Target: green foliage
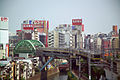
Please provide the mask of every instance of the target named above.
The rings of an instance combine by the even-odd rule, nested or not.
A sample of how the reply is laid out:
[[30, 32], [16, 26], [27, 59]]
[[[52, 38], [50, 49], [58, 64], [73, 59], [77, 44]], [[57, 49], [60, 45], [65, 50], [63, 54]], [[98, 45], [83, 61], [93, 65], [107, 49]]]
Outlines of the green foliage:
[[8, 75], [3, 79], [8, 80], [10, 80], [10, 76]]
[[99, 79], [101, 75], [104, 75], [105, 77], [105, 72], [103, 68], [95, 67], [96, 66], [92, 67], [92, 80], [94, 80]]
[[88, 77], [90, 76], [86, 73], [83, 74], [87, 77]]
[[40, 69], [39, 68], [35, 68], [35, 74], [39, 73], [40, 71]]
[[117, 55], [119, 59], [120, 59], [120, 55]]
[[84, 62], [84, 59], [82, 58], [81, 57], [80, 62]]
[[70, 71], [66, 74], [68, 74], [68, 80], [78, 80]]
[[25, 80], [25, 78], [21, 77], [21, 79], [19, 80]]

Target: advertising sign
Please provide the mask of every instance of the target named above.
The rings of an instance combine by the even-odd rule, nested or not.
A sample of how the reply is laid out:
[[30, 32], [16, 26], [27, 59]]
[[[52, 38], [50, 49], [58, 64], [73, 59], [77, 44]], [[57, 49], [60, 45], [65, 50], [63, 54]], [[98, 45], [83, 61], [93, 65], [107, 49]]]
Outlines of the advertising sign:
[[8, 30], [8, 18], [4, 17], [0, 17], [0, 29], [4, 29]]
[[7, 22], [8, 20], [8, 18], [6, 17], [0, 17], [0, 21], [2, 21]]
[[38, 24], [34, 24], [35, 29], [36, 28], [39, 27], [44, 28], [44, 25]]
[[82, 19], [72, 19], [72, 25], [82, 25]]
[[23, 29], [26, 30], [34, 30], [34, 25], [32, 24], [23, 24]]
[[34, 24], [39, 24], [43, 25], [44, 23], [44, 21], [40, 20], [34, 20]]
[[47, 30], [49, 30], [49, 21], [47, 21]]
[[31, 19], [30, 21], [29, 19], [29, 24], [33, 24]]
[[21, 32], [23, 30], [16, 30], [16, 32]]
[[9, 57], [9, 46], [10, 45], [6, 44], [6, 57]]
[[84, 31], [84, 24], [82, 24], [82, 31]]

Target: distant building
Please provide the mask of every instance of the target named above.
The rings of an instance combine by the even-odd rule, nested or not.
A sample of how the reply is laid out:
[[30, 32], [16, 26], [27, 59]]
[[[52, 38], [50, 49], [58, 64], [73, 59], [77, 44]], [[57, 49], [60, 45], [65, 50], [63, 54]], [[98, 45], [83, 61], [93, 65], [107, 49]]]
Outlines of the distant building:
[[47, 48], [48, 46], [48, 35], [49, 25], [49, 21], [43, 20], [27, 20], [23, 21], [23, 23], [21, 25], [21, 32], [19, 29], [17, 32], [18, 36], [23, 36], [19, 39], [26, 40], [32, 40], [30, 39], [41, 41]]
[[113, 30], [107, 35], [110, 37], [118, 37], [117, 26], [118, 25], [113, 25]]
[[71, 29], [71, 25], [67, 24], [61, 24], [57, 27], [55, 28], [57, 29], [52, 30], [54, 31], [49, 32], [48, 43], [49, 41], [48, 45], [49, 43], [49, 47], [62, 48], [69, 48], [70, 44], [70, 37], [71, 31], [70, 33]]
[[8, 21], [9, 21], [7, 17], [0, 17], [0, 59], [9, 57], [9, 42], [8, 29]]
[[102, 49], [102, 53], [104, 54], [109, 53], [109, 49], [111, 49], [111, 43], [110, 39], [106, 38], [103, 38], [102, 41], [102, 47], [101, 45]]
[[58, 32], [54, 30], [54, 31], [49, 32], [48, 41], [48, 47], [52, 47], [59, 48], [59, 33]]
[[119, 38], [113, 38], [112, 41], [112, 49], [116, 49], [117, 48], [118, 50], [119, 46]]
[[16, 30], [16, 34], [18, 37], [18, 41], [22, 40], [23, 38], [22, 37], [23, 31], [21, 30]]
[[49, 35], [48, 39], [49, 43], [48, 42], [49, 46], [49, 47], [62, 48], [66, 47], [65, 46], [65, 37], [64, 33], [56, 31], [53, 31], [49, 33]]
[[82, 33], [84, 30], [84, 25], [82, 23], [82, 19], [72, 19], [72, 31], [73, 43], [73, 47], [71, 48], [78, 48], [83, 49], [83, 38]]

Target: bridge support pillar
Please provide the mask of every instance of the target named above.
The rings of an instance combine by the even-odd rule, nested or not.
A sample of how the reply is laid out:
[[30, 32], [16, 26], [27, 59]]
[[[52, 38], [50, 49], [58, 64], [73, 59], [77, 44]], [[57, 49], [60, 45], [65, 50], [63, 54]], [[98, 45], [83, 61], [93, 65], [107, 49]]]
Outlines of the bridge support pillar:
[[80, 59], [81, 61], [81, 56], [79, 56], [79, 80], [80, 80], [81, 76], [81, 62]]
[[70, 64], [69, 67], [70, 72], [72, 72], [72, 60], [70, 55], [69, 64]]
[[47, 72], [44, 67], [41, 71], [42, 66], [44, 65], [46, 61], [45, 62], [45, 58], [42, 54], [40, 57], [39, 55], [39, 67], [41, 74], [41, 79], [39, 80], [47, 80]]
[[88, 57], [88, 68], [89, 76], [89, 80], [91, 80], [91, 56], [89, 52]]

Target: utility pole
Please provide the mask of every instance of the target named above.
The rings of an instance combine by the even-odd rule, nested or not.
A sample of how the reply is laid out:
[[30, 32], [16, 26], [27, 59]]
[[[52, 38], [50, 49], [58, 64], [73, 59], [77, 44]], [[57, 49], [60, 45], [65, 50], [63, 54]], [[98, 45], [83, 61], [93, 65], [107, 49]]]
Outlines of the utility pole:
[[[89, 76], [89, 80], [91, 80], [91, 53], [92, 51], [90, 49], [90, 54], [88, 51], [88, 70]], [[94, 42], [94, 41], [91, 40], [91, 42], [95, 43]], [[94, 43], [93, 46], [94, 48]], [[89, 45], [88, 44], [88, 46], [89, 46]], [[88, 50], [89, 50], [89, 49], [88, 48]], [[94, 51], [93, 52], [94, 54]]]
[[[113, 80], [113, 56], [112, 58], [113, 55], [111, 57], [111, 64], [110, 62], [111, 66], [110, 64], [111, 72], [111, 80]], [[113, 50], [112, 53], [113, 54]]]
[[111, 69], [111, 80], [113, 80], [113, 59], [111, 57], [111, 67], [110, 65]]
[[71, 57], [70, 51], [71, 43], [70, 44], [71, 40], [70, 39], [69, 44], [69, 68], [70, 72], [72, 72], [72, 68]]
[[69, 56], [70, 58], [70, 72], [72, 72], [72, 61], [71, 63], [72, 59], [71, 61], [71, 56]]
[[[88, 64], [89, 76], [89, 80], [91, 80], [91, 56], [89, 52], [88, 55]], [[91, 51], [90, 50], [90, 52], [91, 52]]]
[[[79, 56], [79, 80], [80, 80], [81, 76], [81, 62], [80, 59], [81, 61], [81, 56]], [[80, 31], [78, 31], [78, 44], [79, 54], [80, 52]]]

